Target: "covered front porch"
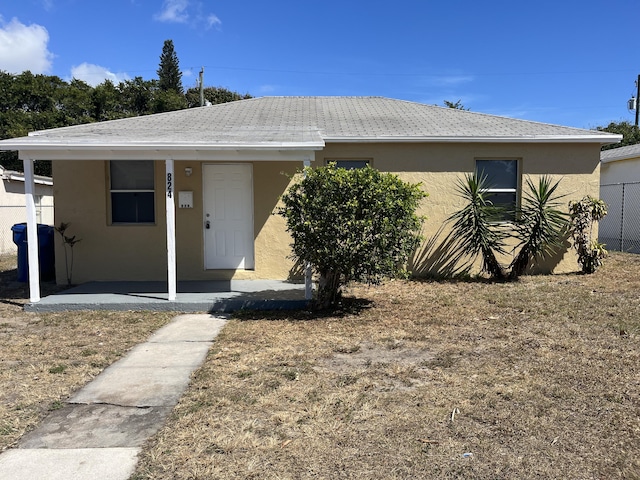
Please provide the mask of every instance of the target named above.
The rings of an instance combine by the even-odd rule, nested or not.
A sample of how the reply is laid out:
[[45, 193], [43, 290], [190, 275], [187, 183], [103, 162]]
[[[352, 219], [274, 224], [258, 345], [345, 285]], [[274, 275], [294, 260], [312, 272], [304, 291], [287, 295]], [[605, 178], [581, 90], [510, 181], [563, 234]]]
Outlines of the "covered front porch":
[[[176, 196], [176, 162], [189, 177], [193, 166], [212, 164], [277, 165], [282, 162], [308, 167], [323, 143], [316, 132], [310, 137], [305, 130], [292, 141], [273, 140], [250, 143], [231, 141], [204, 145], [200, 142], [177, 145], [160, 141], [146, 142], [130, 139], [122, 144], [104, 144], [97, 135], [88, 142], [83, 139], [56, 136], [59, 132], [54, 130], [12, 140], [11, 147], [17, 149], [24, 164], [27, 217], [28, 268], [30, 303], [26, 309], [32, 311], [48, 311], [91, 308], [98, 310], [103, 303], [109, 309], [132, 309], [186, 311], [223, 311], [269, 305], [268, 300], [278, 300], [286, 290], [302, 291], [302, 299], [310, 299], [312, 294], [310, 269], [305, 269], [306, 285], [294, 288], [272, 288], [237, 280], [221, 282], [198, 277], [211, 276], [206, 273], [193, 274], [193, 258], [186, 258], [185, 251], [190, 255], [201, 249], [183, 245], [181, 254], [177, 253]], [[137, 275], [131, 275], [124, 269], [99, 278], [81, 280], [116, 280], [120, 282], [91, 283], [42, 300], [40, 290], [34, 193], [34, 161], [45, 159], [75, 165], [90, 164], [101, 166], [108, 162], [152, 160], [165, 168], [157, 170], [166, 179], [151, 190], [159, 201], [156, 207], [165, 211], [164, 219], [147, 224], [164, 229], [164, 238], [150, 237], [143, 247], [128, 248], [126, 233], [135, 232], [139, 238], [143, 228], [113, 228], [101, 218], [102, 210], [87, 208], [87, 196], [75, 195], [75, 201], [80, 202], [82, 209], [73, 206], [60, 216], [67, 220], [71, 211], [91, 211], [83, 217], [77, 215], [68, 222], [81, 226], [86, 219], [101, 217], [90, 225], [99, 225], [100, 230], [92, 231], [91, 244], [87, 239], [89, 235], [86, 230], [80, 237], [94, 248], [86, 268], [99, 272], [102, 264], [109, 266], [110, 259], [104, 252], [126, 253], [124, 264], [130, 259], [140, 263], [132, 267]], [[70, 180], [100, 194], [104, 182], [90, 183], [80, 175]], [[277, 298], [255, 300], [246, 298], [249, 293], [274, 289]], [[208, 213], [202, 223], [192, 215], [188, 216], [190, 228], [209, 228]], [[152, 248], [155, 254], [164, 242], [166, 247], [165, 259], [143, 256]], [[181, 235], [197, 239], [201, 233], [188, 231], [183, 228]], [[178, 279], [178, 267], [185, 265], [185, 260], [191, 262], [183, 271], [182, 280]], [[163, 276], [167, 281], [135, 282], [130, 280], [161, 280]], [[122, 234], [119, 243], [112, 242], [116, 233]], [[186, 225], [187, 215], [182, 216], [182, 226]], [[261, 248], [262, 258], [270, 249]], [[287, 278], [283, 276], [265, 276], [261, 278]], [[216, 275], [225, 279], [229, 272]], [[141, 264], [139, 258], [147, 258], [146, 264]], [[205, 269], [220, 268], [205, 265]], [[234, 297], [246, 297], [229, 302]]]

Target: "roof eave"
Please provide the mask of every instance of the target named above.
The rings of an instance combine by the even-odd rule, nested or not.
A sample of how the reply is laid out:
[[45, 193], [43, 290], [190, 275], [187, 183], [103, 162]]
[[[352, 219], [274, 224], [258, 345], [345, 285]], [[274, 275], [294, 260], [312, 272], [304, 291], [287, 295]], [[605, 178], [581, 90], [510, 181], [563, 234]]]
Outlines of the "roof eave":
[[625, 155], [607, 158], [601, 158], [601, 163], [604, 164], [611, 163], [619, 161], [623, 161], [627, 160], [636, 159], [640, 158], [640, 154], [628, 154], [630, 155]]
[[223, 159], [233, 161], [259, 160], [271, 161], [275, 160], [290, 161], [298, 161], [302, 158], [313, 156], [314, 151], [324, 149], [324, 142], [275, 142], [255, 144], [226, 144], [222, 145], [206, 144], [186, 144], [126, 143], [115, 144], [103, 143], [64, 143], [0, 142], [0, 150], [18, 150], [20, 158], [38, 160], [118, 160], [155, 159], [194, 160], [211, 161]]
[[[25, 182], [25, 177], [24, 173], [19, 172], [15, 171], [5, 171], [3, 175], [2, 174], [2, 179], [10, 181], [14, 181]], [[40, 185], [53, 186], [53, 179], [50, 177], [38, 175], [34, 175], [34, 183]]]
[[596, 143], [602, 145], [614, 144], [619, 143], [622, 139], [622, 135], [580, 135], [552, 136], [537, 135], [533, 136], [440, 136], [377, 136], [365, 137], [325, 136], [323, 137], [326, 142], [337, 143], [431, 143], [547, 143]]

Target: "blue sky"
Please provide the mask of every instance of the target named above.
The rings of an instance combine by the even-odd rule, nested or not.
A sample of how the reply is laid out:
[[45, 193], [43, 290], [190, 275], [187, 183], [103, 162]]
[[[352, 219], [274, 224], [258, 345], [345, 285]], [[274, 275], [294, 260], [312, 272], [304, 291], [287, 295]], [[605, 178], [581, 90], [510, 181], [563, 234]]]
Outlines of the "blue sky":
[[183, 74], [184, 87], [195, 86], [199, 70], [204, 66], [206, 86], [220, 86], [251, 95], [376, 95], [438, 105], [459, 100], [472, 111], [590, 129], [614, 121], [634, 121], [634, 112], [627, 111], [627, 101], [636, 91], [635, 82], [640, 71], [638, 0], [539, 0], [535, 2], [447, 0], [343, 1], [330, 0], [214, 1], [178, 0], [0, 0], [0, 70], [16, 73], [26, 70], [59, 76], [64, 79], [78, 78], [94, 85], [108, 78], [117, 81], [137, 77], [155, 79], [164, 40], [172, 38]]

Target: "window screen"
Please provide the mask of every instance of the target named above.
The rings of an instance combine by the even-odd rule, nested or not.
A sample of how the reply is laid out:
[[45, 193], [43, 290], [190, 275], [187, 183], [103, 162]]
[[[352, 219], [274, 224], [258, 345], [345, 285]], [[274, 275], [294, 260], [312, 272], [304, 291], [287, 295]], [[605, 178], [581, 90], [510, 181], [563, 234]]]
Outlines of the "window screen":
[[488, 191], [488, 199], [496, 206], [503, 207], [511, 213], [504, 216], [503, 220], [511, 220], [517, 204], [518, 172], [518, 160], [476, 160], [476, 169], [479, 175], [487, 177]]
[[154, 161], [110, 161], [111, 200], [111, 217], [112, 223], [155, 223], [154, 163]]

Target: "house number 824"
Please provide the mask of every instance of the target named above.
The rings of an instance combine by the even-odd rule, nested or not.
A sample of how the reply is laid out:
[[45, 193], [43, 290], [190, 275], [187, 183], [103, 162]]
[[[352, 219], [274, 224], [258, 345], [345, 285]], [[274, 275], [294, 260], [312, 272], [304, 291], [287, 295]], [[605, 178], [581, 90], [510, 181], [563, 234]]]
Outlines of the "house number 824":
[[172, 175], [173, 174], [169, 173], [167, 175], [167, 196], [170, 198], [172, 198]]

